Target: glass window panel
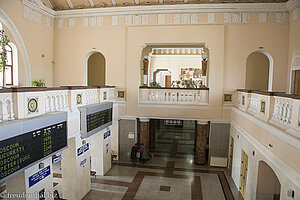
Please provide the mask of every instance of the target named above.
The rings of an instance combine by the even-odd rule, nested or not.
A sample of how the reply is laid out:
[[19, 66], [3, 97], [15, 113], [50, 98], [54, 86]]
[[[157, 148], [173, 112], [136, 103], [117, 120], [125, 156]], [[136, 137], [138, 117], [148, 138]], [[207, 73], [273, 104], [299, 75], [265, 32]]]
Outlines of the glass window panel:
[[7, 45], [5, 49], [8, 51], [12, 51], [11, 47]]
[[6, 68], [5, 72], [6, 80], [6, 84], [11, 85], [12, 85], [12, 68], [10, 67], [6, 67], [5, 70]]
[[7, 56], [6, 59], [7, 57], [6, 61], [6, 65], [12, 65], [12, 52], [7, 52]]

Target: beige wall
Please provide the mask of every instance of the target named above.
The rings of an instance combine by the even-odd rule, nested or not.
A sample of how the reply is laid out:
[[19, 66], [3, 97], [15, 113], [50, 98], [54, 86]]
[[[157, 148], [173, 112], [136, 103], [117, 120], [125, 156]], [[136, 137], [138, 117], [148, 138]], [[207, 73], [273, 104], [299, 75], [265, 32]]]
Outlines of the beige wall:
[[269, 60], [267, 56], [262, 53], [258, 52], [254, 52], [248, 56], [246, 63], [246, 79], [245, 88], [248, 89], [262, 90], [264, 91], [268, 90], [269, 70]]
[[[253, 52], [258, 50], [262, 50], [270, 54], [274, 60], [273, 81], [273, 91], [287, 91], [288, 86], [286, 85], [288, 70], [287, 62], [288, 64], [288, 46], [289, 24], [248, 24], [246, 25], [226, 25], [225, 30], [225, 56], [224, 66], [225, 70], [224, 75], [224, 88], [228, 89], [239, 88], [245, 88], [246, 62], [247, 57]], [[259, 47], [263, 47], [263, 49], [259, 49]]]
[[[296, 55], [300, 55], [300, 41], [299, 37], [300, 33], [300, 8], [298, 7], [297, 9], [293, 11], [290, 17], [289, 36], [289, 55], [288, 66], [289, 70], [288, 77], [288, 86], [290, 83], [290, 69], [293, 60]], [[294, 11], [296, 14], [295, 16], [296, 18], [294, 21], [293, 16]], [[299, 10], [298, 11], [298, 12], [295, 11]]]
[[[126, 88], [127, 92], [127, 100], [126, 115], [162, 116], [182, 116], [183, 112], [185, 116], [197, 118], [207, 117], [212, 118], [221, 118], [222, 93], [223, 89], [245, 88], [246, 66], [246, 60], [249, 55], [263, 45], [263, 50], [271, 54], [274, 60], [273, 90], [285, 91], [287, 88], [288, 39], [289, 29], [289, 24], [250, 24], [224, 25], [194, 25], [142, 26], [115, 26], [60, 28], [55, 29], [54, 34], [54, 85], [78, 85], [83, 84], [86, 58], [87, 54], [92, 51], [99, 51], [106, 57], [106, 76], [107, 84]], [[140, 64], [141, 52], [145, 43], [206, 43], [210, 50], [209, 89], [210, 87], [209, 95], [210, 103], [209, 110], [205, 112], [201, 111], [191, 113], [187, 110], [166, 109], [166, 113], [157, 108], [157, 112], [152, 108], [138, 108], [138, 89], [140, 81]], [[72, 71], [72, 74], [67, 72]]]
[[[53, 69], [52, 65], [53, 57], [53, 29], [50, 27], [48, 27], [44, 24], [40, 24], [28, 19], [24, 18], [24, 8], [21, 0], [9, 0], [11, 1], [4, 0], [0, 0], [0, 7], [10, 18], [13, 22], [17, 28], [25, 44], [29, 59], [31, 71], [31, 80], [38, 77], [44, 77], [46, 81], [46, 86], [53, 86]], [[23, 62], [19, 55], [20, 70], [19, 77], [20, 81], [20, 85], [25, 85], [25, 78], [23, 64]], [[42, 21], [45, 21], [45, 17], [42, 15]], [[14, 40], [11, 35], [9, 39]], [[44, 57], [40, 56], [44, 53]]]
[[[104, 27], [75, 28], [57, 29], [54, 32], [54, 76], [53, 74], [54, 81], [54, 85], [84, 85], [85, 64], [88, 58], [87, 55], [91, 52], [97, 51], [102, 53], [106, 60], [106, 85], [125, 86], [126, 81], [125, 77], [126, 71], [126, 27], [120, 27], [106, 26]], [[67, 73], [71, 71], [73, 73]]]
[[100, 53], [95, 53], [91, 55], [88, 60], [88, 84], [89, 86], [96, 85], [105, 85], [105, 74], [106, 62], [104, 56]]

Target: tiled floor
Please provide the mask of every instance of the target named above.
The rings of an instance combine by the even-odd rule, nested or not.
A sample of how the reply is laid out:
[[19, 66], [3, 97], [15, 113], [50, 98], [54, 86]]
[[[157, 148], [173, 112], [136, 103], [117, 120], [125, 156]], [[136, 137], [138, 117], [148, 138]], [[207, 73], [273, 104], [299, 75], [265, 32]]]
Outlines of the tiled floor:
[[104, 176], [96, 176], [96, 179], [92, 177], [92, 189], [84, 198], [84, 200], [98, 199], [105, 200], [184, 200], [229, 200], [234, 199], [238, 200], [242, 199], [233, 182], [229, 175], [228, 169], [222, 168], [214, 168], [206, 166], [201, 166], [194, 164], [194, 128], [193, 124], [188, 124], [181, 128], [174, 129], [163, 126], [157, 127], [157, 131], [155, 149], [151, 149], [152, 158], [147, 161], [146, 164], [138, 164], [134, 167], [127, 161], [121, 161], [115, 162], [109, 172]]

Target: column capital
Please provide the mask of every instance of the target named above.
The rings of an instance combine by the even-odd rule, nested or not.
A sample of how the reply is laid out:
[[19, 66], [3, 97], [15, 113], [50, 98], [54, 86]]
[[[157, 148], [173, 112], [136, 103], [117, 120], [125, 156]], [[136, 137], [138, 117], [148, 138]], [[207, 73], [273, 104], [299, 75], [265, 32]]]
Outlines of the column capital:
[[149, 122], [150, 120], [150, 119], [145, 117], [141, 117], [140, 119], [139, 117], [140, 122]]
[[201, 120], [197, 120], [197, 124], [202, 125], [207, 125], [208, 123], [208, 121]]

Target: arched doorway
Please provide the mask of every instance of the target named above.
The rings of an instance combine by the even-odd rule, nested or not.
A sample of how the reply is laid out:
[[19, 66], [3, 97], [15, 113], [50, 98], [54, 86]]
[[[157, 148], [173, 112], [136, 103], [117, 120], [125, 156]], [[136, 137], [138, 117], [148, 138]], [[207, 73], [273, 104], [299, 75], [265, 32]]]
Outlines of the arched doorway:
[[97, 85], [105, 85], [106, 81], [106, 62], [105, 58], [102, 53], [98, 52], [95, 52], [91, 53], [87, 60], [87, 84], [88, 86]]
[[270, 54], [267, 53], [262, 51], [255, 51], [248, 56], [246, 62], [246, 75], [245, 88], [248, 89], [268, 91], [272, 91], [273, 66], [273, 60]]
[[153, 73], [153, 79], [163, 87], [171, 87], [171, 72], [167, 69], [158, 69], [154, 72]]
[[280, 195], [281, 185], [276, 175], [272, 169], [268, 164], [263, 161], [261, 161], [259, 162], [258, 171], [258, 178], [257, 182], [256, 199], [258, 200], [262, 200], [267, 199], [278, 200], [280, 199]]

